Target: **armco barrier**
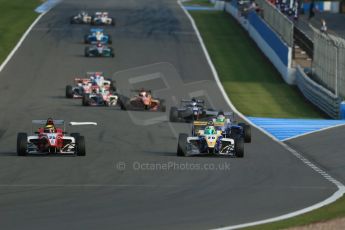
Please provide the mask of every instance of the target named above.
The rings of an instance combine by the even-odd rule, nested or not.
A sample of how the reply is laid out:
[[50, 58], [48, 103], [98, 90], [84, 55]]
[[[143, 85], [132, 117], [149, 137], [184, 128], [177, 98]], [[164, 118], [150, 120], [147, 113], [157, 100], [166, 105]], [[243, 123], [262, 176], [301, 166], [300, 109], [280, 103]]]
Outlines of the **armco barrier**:
[[341, 99], [335, 96], [332, 92], [326, 89], [309, 78], [304, 72], [302, 68], [298, 65], [296, 72], [296, 83], [299, 89], [306, 98], [315, 105], [331, 117], [335, 119], [340, 119], [339, 109], [340, 111]]

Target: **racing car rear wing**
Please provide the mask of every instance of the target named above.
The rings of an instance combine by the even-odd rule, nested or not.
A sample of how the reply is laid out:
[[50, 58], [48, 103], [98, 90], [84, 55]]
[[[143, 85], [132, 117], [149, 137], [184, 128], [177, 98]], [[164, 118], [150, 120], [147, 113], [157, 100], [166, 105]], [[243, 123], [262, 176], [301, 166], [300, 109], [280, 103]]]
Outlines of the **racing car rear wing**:
[[[193, 124], [195, 126], [200, 126], [204, 127], [207, 126], [208, 122], [206, 121], [194, 121]], [[224, 122], [214, 122], [213, 125], [216, 126], [223, 126], [224, 124]]]
[[105, 31], [103, 29], [99, 28], [91, 28], [90, 31], [92, 33], [101, 32]]
[[103, 72], [99, 72], [95, 71], [96, 72], [86, 72], [86, 75], [89, 79], [92, 75], [93, 76], [97, 74], [103, 76]]
[[[32, 124], [39, 125], [45, 125], [47, 122], [47, 120], [32, 120]], [[64, 125], [64, 120], [53, 120], [54, 125]]]
[[77, 77], [73, 80], [76, 82], [82, 82], [87, 83], [85, 82], [90, 82], [90, 78], [81, 78]]
[[205, 121], [194, 121], [193, 124], [195, 126], [207, 126], [207, 123], [209, 122]]
[[103, 12], [99, 11], [94, 13], [96, 14], [94, 15], [100, 15], [105, 14], [103, 15], [108, 15], [108, 12]]
[[[192, 101], [193, 100], [181, 99], [181, 103], [191, 103]], [[201, 99], [197, 99], [196, 102], [199, 103], [205, 103], [205, 101]]]
[[[217, 116], [220, 111], [213, 111], [207, 110], [206, 113], [206, 115], [212, 115]], [[232, 112], [223, 112], [224, 116], [228, 116], [231, 117], [235, 114]]]
[[143, 91], [147, 92], [151, 94], [153, 92], [150, 90], [148, 90], [144, 88], [139, 88], [141, 89], [131, 89], [130, 92], [139, 92]]

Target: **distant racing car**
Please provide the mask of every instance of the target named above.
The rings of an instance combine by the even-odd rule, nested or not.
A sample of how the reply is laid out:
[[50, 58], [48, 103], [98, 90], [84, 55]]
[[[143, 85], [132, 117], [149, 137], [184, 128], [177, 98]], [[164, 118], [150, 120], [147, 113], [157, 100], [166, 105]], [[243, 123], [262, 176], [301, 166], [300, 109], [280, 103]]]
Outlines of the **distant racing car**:
[[[233, 138], [242, 137], [246, 144], [251, 142], [251, 127], [243, 122], [236, 123], [235, 116], [233, 112], [213, 111], [208, 111], [209, 116], [212, 112], [214, 116], [211, 120], [213, 121], [214, 125], [217, 129], [222, 131], [224, 137], [229, 137]], [[195, 133], [195, 130], [192, 131]]]
[[161, 99], [155, 98], [153, 98], [151, 90], [140, 89], [138, 90], [131, 90], [133, 91], [139, 93], [131, 98], [129, 98], [125, 96], [120, 96], [118, 101], [119, 105], [122, 110], [132, 110], [149, 111], [153, 111], [158, 112], [156, 111], [165, 112], [166, 110], [165, 101]]
[[88, 15], [88, 13], [84, 11], [79, 12], [77, 15], [71, 17], [70, 22], [72, 24], [90, 24], [92, 20], [92, 17]]
[[90, 29], [90, 33], [84, 36], [84, 43], [87, 44], [95, 44], [99, 43], [106, 44], [112, 44], [112, 39], [110, 35], [106, 34], [104, 34], [103, 29], [95, 28], [97, 29]]
[[118, 101], [118, 95], [110, 92], [108, 91], [101, 91], [101, 92], [97, 90], [96, 92], [88, 93], [83, 95], [82, 101], [82, 105], [85, 106], [116, 106]]
[[98, 89], [103, 89], [111, 92], [115, 92], [116, 90], [116, 82], [109, 78], [104, 78], [103, 73], [101, 72], [87, 72], [85, 78], [79, 78], [79, 77], [74, 79], [74, 86], [70, 85], [67, 85], [65, 91], [66, 98], [82, 98], [84, 94], [91, 93], [95, 90]]
[[115, 20], [111, 17], [109, 17], [109, 13], [107, 12], [96, 12], [93, 17], [91, 23], [93, 25], [110, 25], [115, 26]]
[[115, 55], [112, 47], [109, 47], [104, 45], [100, 43], [97, 44], [97, 45], [85, 47], [84, 52], [85, 57], [114, 57]]
[[171, 107], [169, 115], [169, 120], [172, 122], [190, 122], [204, 118], [208, 116], [211, 116], [207, 113], [207, 109], [205, 108], [205, 104], [204, 100], [192, 98], [191, 100], [181, 100], [181, 103], [180, 108], [175, 107]]
[[[69, 136], [65, 130], [65, 124], [63, 120], [54, 120], [50, 118], [46, 120], [33, 120], [32, 123], [34, 125], [41, 125], [41, 127], [34, 131], [29, 137], [27, 133], [18, 133], [17, 138], [17, 152], [18, 156], [25, 156], [29, 154], [73, 154], [79, 156], [86, 156], [85, 142], [84, 137], [77, 133], [71, 133]], [[96, 123], [90, 122], [92, 123], [87, 122], [83, 124], [90, 124], [97, 125]], [[75, 122], [71, 122], [71, 124], [75, 124]], [[62, 125], [62, 128], [57, 127]]]

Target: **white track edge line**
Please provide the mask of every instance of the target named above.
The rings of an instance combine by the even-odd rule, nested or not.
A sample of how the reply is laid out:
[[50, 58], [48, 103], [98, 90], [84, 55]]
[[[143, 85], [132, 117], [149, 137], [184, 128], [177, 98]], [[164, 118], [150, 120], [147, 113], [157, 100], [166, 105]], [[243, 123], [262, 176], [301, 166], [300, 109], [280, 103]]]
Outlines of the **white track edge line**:
[[317, 130], [305, 133], [297, 135], [292, 137], [286, 138], [280, 141], [286, 142], [284, 141], [287, 141], [291, 140], [301, 137], [306, 136], [312, 134], [321, 132], [335, 128], [337, 128], [345, 125], [345, 124], [338, 124], [336, 125], [327, 127], [319, 129], [320, 130]]
[[237, 229], [255, 226], [274, 222], [283, 220], [297, 216], [315, 210], [324, 206], [332, 203], [339, 199], [344, 193], [345, 189], [345, 187], [342, 187], [333, 194], [333, 195], [322, 202], [316, 204], [300, 210], [283, 215], [259, 221], [248, 223], [230, 226], [221, 228], [217, 228], [217, 230], [228, 230]]
[[214, 77], [219, 88], [224, 98], [228, 104], [231, 109], [235, 112], [244, 120], [259, 130], [264, 133], [274, 141], [279, 144], [299, 159], [313, 170], [323, 177], [328, 181], [335, 185], [338, 189], [333, 195], [323, 201], [320, 202], [308, 207], [284, 215], [259, 221], [251, 222], [238, 225], [226, 226], [227, 227], [217, 228], [222, 230], [243, 228], [251, 226], [283, 220], [311, 211], [324, 206], [333, 202], [337, 200], [342, 197], [345, 192], [345, 186], [341, 183], [319, 168], [313, 164], [299, 153], [284, 143], [280, 141], [271, 134], [266, 131], [252, 122], [241, 113], [237, 110], [228, 97], [221, 83], [217, 72], [210, 57], [202, 38], [194, 20], [187, 10], [183, 6], [180, 0], [177, 0], [177, 2], [180, 7], [189, 19], [194, 29], [204, 53], [204, 54], [211, 69]]
[[2, 72], [2, 71], [8, 63], [12, 58], [16, 52], [20, 47], [33, 28], [38, 22], [48, 11], [45, 12], [40, 14], [29, 27], [22, 36], [18, 42], [8, 55], [1, 65], [0, 68], [0, 72]]

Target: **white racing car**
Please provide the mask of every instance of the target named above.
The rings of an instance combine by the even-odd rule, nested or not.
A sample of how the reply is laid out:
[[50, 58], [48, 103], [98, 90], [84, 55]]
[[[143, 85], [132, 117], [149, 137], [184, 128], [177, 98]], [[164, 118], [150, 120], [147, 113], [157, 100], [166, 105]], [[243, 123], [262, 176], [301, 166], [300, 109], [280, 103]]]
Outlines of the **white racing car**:
[[114, 26], [115, 25], [115, 21], [111, 16], [110, 18], [108, 12], [96, 12], [93, 18], [92, 19], [91, 24], [94, 25], [110, 25]]
[[84, 11], [82, 11], [76, 15], [71, 17], [70, 22], [72, 24], [90, 24], [92, 20], [92, 17], [88, 15], [88, 13]]
[[96, 89], [95, 91], [91, 93], [87, 93], [83, 95], [82, 101], [82, 105], [85, 106], [116, 106], [118, 102], [118, 95], [106, 90], [100, 89], [102, 90]]

